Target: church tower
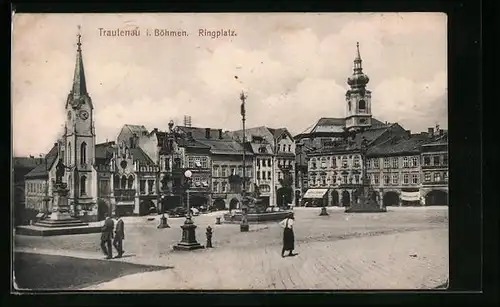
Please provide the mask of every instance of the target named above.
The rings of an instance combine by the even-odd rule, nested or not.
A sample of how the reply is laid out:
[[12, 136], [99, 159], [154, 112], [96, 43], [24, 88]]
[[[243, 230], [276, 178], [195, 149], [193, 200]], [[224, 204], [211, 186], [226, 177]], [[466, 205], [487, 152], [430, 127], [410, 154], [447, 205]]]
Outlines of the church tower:
[[95, 163], [95, 146], [96, 138], [95, 134], [93, 105], [90, 97], [87, 91], [81, 45], [81, 35], [78, 34], [75, 71], [71, 90], [68, 96], [65, 107], [66, 116], [65, 131], [62, 140], [64, 144], [61, 148], [60, 156], [67, 168], [66, 175], [66, 179], [70, 193], [70, 202], [75, 206], [70, 206], [76, 216], [81, 216], [94, 215], [93, 211], [97, 211], [97, 174], [94, 167]]
[[361, 130], [371, 126], [371, 91], [367, 90], [366, 86], [369, 81], [369, 77], [362, 72], [362, 61], [359, 49], [359, 43], [357, 43], [357, 52], [354, 62], [353, 75], [346, 80], [350, 88], [346, 93], [346, 101], [347, 105], [346, 116], [346, 126], [347, 130]]

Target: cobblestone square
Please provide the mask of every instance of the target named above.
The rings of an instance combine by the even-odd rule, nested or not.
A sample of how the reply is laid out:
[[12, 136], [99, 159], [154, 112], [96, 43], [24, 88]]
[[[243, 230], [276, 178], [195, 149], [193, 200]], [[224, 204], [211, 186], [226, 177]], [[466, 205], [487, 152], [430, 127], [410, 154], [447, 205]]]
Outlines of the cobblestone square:
[[[102, 280], [93, 277], [91, 286], [84, 277], [80, 286], [73, 279], [70, 287], [84, 290], [189, 289], [420, 289], [435, 288], [445, 283], [448, 277], [448, 209], [444, 207], [410, 208], [389, 208], [388, 213], [345, 214], [341, 208], [331, 207], [328, 216], [319, 216], [319, 208], [295, 208], [296, 222], [296, 256], [282, 258], [280, 254], [281, 248], [282, 230], [276, 223], [252, 224], [248, 233], [240, 233], [238, 225], [230, 224], [215, 225], [215, 217], [221, 213], [197, 216], [193, 219], [197, 225], [197, 240], [205, 245], [205, 228], [209, 225], [214, 229], [213, 248], [189, 252], [174, 252], [172, 248], [181, 238], [181, 226], [184, 218], [169, 218], [170, 229], [157, 229], [159, 215], [153, 222], [144, 217], [130, 217], [125, 219], [126, 235], [124, 246], [126, 253], [124, 258], [108, 260], [115, 272], [120, 265], [138, 265], [159, 268], [149, 272], [123, 268], [123, 274], [110, 278], [102, 268]], [[16, 252], [63, 257], [60, 264], [66, 267], [74, 260], [73, 272], [102, 267], [103, 257], [99, 248], [99, 234], [87, 234], [55, 237], [39, 237], [15, 236], [15, 248]], [[45, 277], [58, 279], [58, 287], [62, 289], [57, 260], [51, 260], [51, 271]], [[22, 274], [40, 274], [39, 270], [47, 270], [33, 265], [29, 271], [22, 267]]]

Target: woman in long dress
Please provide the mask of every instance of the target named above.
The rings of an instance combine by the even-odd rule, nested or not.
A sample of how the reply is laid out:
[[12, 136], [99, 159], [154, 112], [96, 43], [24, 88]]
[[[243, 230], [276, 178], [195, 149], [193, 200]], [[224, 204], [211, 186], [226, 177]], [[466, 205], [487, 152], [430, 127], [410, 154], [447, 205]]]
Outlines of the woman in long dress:
[[280, 226], [284, 228], [283, 235], [283, 246], [281, 254], [283, 258], [284, 256], [285, 258], [285, 251], [289, 251], [288, 256], [293, 256], [294, 244], [294, 233], [293, 229], [294, 221], [294, 215], [295, 214], [291, 213], [285, 219], [280, 222]]

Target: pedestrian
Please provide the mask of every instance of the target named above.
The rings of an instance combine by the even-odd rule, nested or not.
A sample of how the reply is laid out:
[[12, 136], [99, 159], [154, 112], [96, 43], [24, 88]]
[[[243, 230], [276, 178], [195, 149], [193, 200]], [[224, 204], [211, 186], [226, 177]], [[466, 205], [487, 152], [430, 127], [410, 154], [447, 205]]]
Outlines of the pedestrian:
[[115, 215], [117, 220], [116, 222], [115, 233], [113, 241], [113, 245], [116, 249], [118, 253], [119, 254], [115, 257], [117, 258], [121, 258], [122, 257], [124, 252], [123, 247], [123, 240], [125, 239], [124, 232], [124, 224], [123, 220], [120, 215], [117, 212]]
[[112, 257], [112, 243], [114, 224], [113, 219], [106, 212], [105, 216], [105, 220], [104, 224], [102, 228], [101, 239], [101, 243], [100, 245], [103, 252], [106, 256], [106, 259], [111, 259]]
[[294, 233], [293, 229], [294, 221], [294, 216], [293, 212], [290, 212], [286, 218], [280, 222], [280, 226], [284, 228], [283, 237], [283, 246], [281, 254], [283, 258], [284, 256], [285, 258], [285, 251], [289, 251], [288, 256], [293, 256], [294, 244]]

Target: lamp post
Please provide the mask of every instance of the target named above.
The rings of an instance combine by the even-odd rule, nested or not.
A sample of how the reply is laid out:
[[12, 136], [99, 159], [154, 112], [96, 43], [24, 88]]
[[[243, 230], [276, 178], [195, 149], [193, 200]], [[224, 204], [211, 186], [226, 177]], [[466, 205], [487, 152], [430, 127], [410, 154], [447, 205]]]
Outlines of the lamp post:
[[187, 210], [188, 210], [184, 224], [181, 226], [182, 230], [182, 239], [178, 244], [174, 246], [174, 250], [192, 250], [204, 248], [205, 247], [196, 241], [196, 237], [195, 230], [197, 226], [194, 224], [191, 218], [190, 208], [189, 201], [189, 194], [190, 182], [192, 174], [191, 170], [186, 170], [184, 174], [186, 181], [186, 194]]
[[240, 231], [245, 232], [249, 231], [249, 226], [247, 218], [247, 211], [248, 211], [246, 195], [246, 152], [245, 148], [246, 142], [245, 117], [246, 113], [245, 108], [245, 102], [248, 96], [242, 91], [240, 95], [240, 100], [242, 101], [241, 108], [242, 123], [243, 135], [243, 142], [242, 146], [243, 150], [243, 163], [242, 161], [243, 169], [243, 176], [242, 199], [242, 217], [240, 225]]

